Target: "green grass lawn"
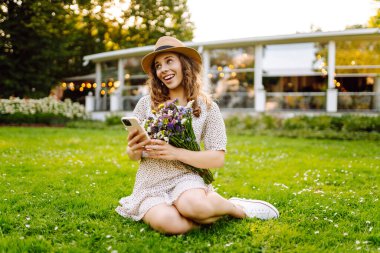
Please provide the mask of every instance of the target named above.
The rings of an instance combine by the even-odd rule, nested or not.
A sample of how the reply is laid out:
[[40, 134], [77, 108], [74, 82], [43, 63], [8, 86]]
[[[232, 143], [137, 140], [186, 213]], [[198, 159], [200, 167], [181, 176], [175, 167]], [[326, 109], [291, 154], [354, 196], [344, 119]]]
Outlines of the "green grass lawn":
[[379, 187], [380, 143], [373, 141], [349, 141], [298, 139], [271, 137], [230, 135], [225, 167], [215, 171], [216, 179], [214, 185], [220, 194], [226, 197], [236, 196], [266, 200], [277, 206], [281, 214], [280, 219], [268, 221], [250, 220], [239, 220], [226, 217], [214, 224], [181, 236], [165, 236], [155, 232], [142, 222], [136, 222], [123, 218], [114, 212], [120, 198], [131, 193], [138, 164], [128, 160], [125, 151], [127, 133], [123, 130], [92, 130], [61, 128], [38, 128], [0, 127], [0, 252], [182, 252], [359, 252], [380, 252], [380, 220]]

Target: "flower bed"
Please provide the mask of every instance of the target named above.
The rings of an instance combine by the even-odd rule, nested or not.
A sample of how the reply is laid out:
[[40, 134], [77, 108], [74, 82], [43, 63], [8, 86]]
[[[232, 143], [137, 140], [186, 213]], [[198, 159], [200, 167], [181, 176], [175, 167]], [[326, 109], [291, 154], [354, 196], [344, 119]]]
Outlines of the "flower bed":
[[18, 125], [33, 124], [60, 125], [74, 119], [83, 119], [88, 118], [84, 107], [78, 103], [74, 103], [68, 99], [63, 102], [50, 97], [39, 99], [22, 99], [18, 98], [4, 99], [0, 99], [0, 124], [16, 124]]

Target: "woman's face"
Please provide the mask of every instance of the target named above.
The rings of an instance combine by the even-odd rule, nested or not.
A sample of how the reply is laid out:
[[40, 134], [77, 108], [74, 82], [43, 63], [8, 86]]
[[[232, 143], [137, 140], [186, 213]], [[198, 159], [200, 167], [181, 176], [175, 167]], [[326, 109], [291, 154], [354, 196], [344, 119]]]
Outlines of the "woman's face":
[[154, 64], [156, 72], [157, 77], [161, 80], [162, 83], [170, 89], [174, 89], [178, 88], [181, 84], [183, 79], [182, 66], [178, 56], [174, 53], [168, 52], [167, 53], [163, 53], [158, 55], [155, 59]]

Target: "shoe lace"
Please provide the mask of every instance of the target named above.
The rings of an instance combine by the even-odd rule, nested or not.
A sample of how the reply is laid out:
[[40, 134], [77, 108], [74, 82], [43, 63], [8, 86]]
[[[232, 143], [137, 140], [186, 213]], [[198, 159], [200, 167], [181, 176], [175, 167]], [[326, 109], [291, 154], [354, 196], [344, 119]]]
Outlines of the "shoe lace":
[[263, 209], [257, 208], [259, 209], [247, 210], [245, 209], [244, 211], [250, 216], [258, 215], [263, 214], [267, 214], [267, 216], [270, 212], [269, 210]]

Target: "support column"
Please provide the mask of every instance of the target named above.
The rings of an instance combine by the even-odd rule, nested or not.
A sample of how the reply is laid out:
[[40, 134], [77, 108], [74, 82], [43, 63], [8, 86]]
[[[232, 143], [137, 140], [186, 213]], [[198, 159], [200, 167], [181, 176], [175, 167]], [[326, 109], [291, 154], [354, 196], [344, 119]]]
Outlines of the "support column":
[[100, 95], [102, 79], [101, 67], [101, 63], [99, 62], [98, 62], [96, 64], [96, 76], [95, 83], [96, 81], [95, 98], [95, 106], [96, 110], [100, 110], [101, 103], [101, 99]]
[[380, 112], [380, 75], [378, 75], [375, 77], [375, 81], [373, 89], [374, 93], [375, 91], [374, 109], [379, 112]]
[[338, 98], [338, 92], [335, 86], [334, 79], [335, 81], [335, 64], [336, 50], [336, 46], [335, 41], [329, 41], [328, 48], [328, 88], [326, 94], [326, 108], [327, 112], [337, 112]]
[[124, 59], [119, 59], [118, 62], [118, 87], [116, 91], [118, 94], [122, 95], [122, 91], [124, 90], [125, 82], [124, 61]]
[[264, 112], [265, 110], [266, 98], [266, 93], [262, 82], [263, 74], [263, 45], [256, 45], [255, 50], [255, 69], [254, 84], [255, 104], [255, 111], [258, 112]]
[[210, 80], [208, 76], [210, 69], [210, 59], [209, 52], [208, 50], [204, 50], [202, 53], [202, 57], [203, 73], [202, 82], [203, 80], [203, 88], [208, 94], [211, 90]]
[[95, 108], [95, 99], [92, 92], [89, 92], [87, 96], [85, 98], [85, 108], [86, 112], [93, 112]]
[[114, 112], [116, 111], [120, 111], [120, 103], [121, 105], [120, 99], [120, 95], [116, 93], [110, 95], [110, 111]]
[[124, 61], [123, 59], [119, 59], [118, 62], [118, 75], [117, 86], [118, 86], [116, 90], [110, 97], [110, 111], [118, 111], [122, 110], [122, 91], [124, 87]]

